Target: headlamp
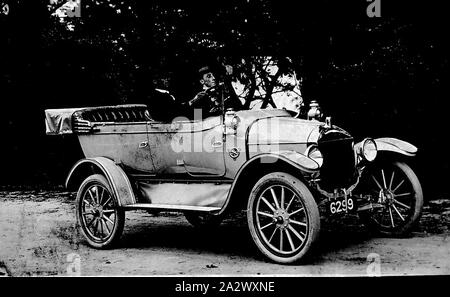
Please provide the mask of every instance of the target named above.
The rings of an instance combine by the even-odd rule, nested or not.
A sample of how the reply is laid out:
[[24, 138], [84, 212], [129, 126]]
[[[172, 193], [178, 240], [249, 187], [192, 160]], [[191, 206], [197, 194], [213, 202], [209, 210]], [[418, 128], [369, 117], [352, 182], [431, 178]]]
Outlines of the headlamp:
[[363, 142], [359, 153], [363, 159], [369, 162], [370, 162], [374, 161], [377, 155], [377, 147], [376, 143], [373, 139], [369, 138], [366, 138]]

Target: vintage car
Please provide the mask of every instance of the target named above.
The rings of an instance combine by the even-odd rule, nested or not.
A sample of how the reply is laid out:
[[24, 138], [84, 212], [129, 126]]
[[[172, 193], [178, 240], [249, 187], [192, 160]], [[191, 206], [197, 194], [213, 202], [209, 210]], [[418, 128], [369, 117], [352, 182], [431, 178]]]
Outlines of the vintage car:
[[407, 142], [393, 138], [366, 138], [356, 142], [350, 134], [332, 123], [330, 117], [322, 121], [319, 107], [313, 102], [306, 117], [302, 118], [286, 110], [278, 109], [227, 111], [218, 116], [192, 118], [174, 114], [174, 120], [158, 119], [158, 111], [143, 105], [127, 105], [45, 110], [47, 134], [76, 134], [86, 157], [74, 165], [67, 178], [66, 187], [70, 190], [77, 190], [76, 215], [80, 229], [89, 245], [96, 248], [110, 248], [120, 237], [125, 223], [125, 212], [129, 210], [168, 211], [183, 212], [189, 222], [196, 226], [217, 226], [226, 214], [246, 210], [249, 233], [257, 247], [267, 258], [278, 263], [291, 263], [301, 259], [308, 253], [318, 237], [320, 229], [320, 209], [330, 215], [356, 213], [368, 227], [385, 235], [396, 236], [408, 232], [418, 220], [422, 209], [423, 197], [421, 186], [414, 172], [405, 162], [416, 154], [417, 148]]

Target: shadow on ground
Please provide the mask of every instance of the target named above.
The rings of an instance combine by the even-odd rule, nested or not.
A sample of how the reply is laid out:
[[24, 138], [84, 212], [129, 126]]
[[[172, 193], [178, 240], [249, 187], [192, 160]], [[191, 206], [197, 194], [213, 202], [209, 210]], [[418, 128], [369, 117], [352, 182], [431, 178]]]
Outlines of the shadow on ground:
[[[127, 219], [123, 236], [117, 248], [134, 249], [154, 249], [172, 250], [180, 252], [220, 254], [226, 256], [235, 256], [265, 261], [267, 260], [259, 254], [252, 240], [247, 227], [245, 211], [227, 219], [218, 227], [206, 229], [199, 229], [190, 225], [185, 219], [183, 215], [170, 213], [162, 213], [154, 215], [141, 211], [127, 213]], [[322, 218], [322, 230], [318, 241], [311, 255], [304, 260], [304, 264], [320, 261], [322, 256], [335, 251], [364, 243], [373, 236], [359, 222], [356, 216], [331, 220]], [[83, 245], [88, 244], [78, 235], [79, 242]]]

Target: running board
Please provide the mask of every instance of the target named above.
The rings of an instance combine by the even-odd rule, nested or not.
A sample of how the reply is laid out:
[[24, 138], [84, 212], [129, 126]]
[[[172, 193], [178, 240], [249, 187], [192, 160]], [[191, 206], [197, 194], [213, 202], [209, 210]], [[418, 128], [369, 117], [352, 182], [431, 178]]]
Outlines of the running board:
[[183, 205], [175, 205], [163, 204], [141, 203], [137, 203], [139, 204], [134, 204], [123, 206], [122, 208], [126, 210], [153, 209], [163, 210], [180, 211], [192, 211], [211, 212], [218, 211], [222, 208], [216, 207], [195, 206]]

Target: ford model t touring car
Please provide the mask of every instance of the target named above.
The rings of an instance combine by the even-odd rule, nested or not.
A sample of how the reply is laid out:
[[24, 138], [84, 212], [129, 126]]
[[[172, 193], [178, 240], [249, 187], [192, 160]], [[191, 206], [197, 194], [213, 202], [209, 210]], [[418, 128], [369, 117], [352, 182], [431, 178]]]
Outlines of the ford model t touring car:
[[85, 157], [74, 165], [67, 178], [66, 185], [69, 190], [77, 190], [76, 207], [77, 222], [88, 244], [96, 248], [109, 248], [117, 242], [123, 230], [126, 211], [139, 209], [151, 211], [174, 211], [184, 213], [189, 222], [196, 226], [218, 225], [225, 215], [246, 209], [248, 229], [255, 245], [267, 258], [279, 263], [291, 263], [301, 259], [310, 251], [319, 234], [320, 228], [319, 205], [326, 209], [326, 215], [337, 215], [355, 212], [367, 226], [385, 235], [400, 235], [409, 231], [418, 219], [422, 209], [423, 195], [418, 178], [405, 162], [416, 154], [417, 148], [411, 144], [395, 138], [366, 138], [356, 142], [348, 132], [331, 123], [330, 117], [323, 121], [317, 116], [318, 110], [314, 104], [305, 119], [281, 109], [261, 110], [228, 110], [219, 115], [196, 119], [176, 116], [174, 120], [158, 119], [158, 112], [144, 105], [121, 105], [115, 106], [45, 110], [47, 134], [76, 134]]

